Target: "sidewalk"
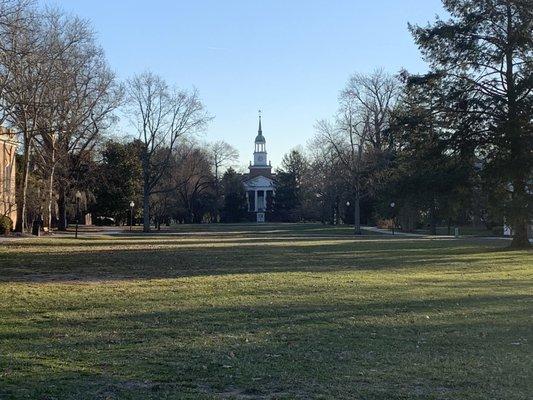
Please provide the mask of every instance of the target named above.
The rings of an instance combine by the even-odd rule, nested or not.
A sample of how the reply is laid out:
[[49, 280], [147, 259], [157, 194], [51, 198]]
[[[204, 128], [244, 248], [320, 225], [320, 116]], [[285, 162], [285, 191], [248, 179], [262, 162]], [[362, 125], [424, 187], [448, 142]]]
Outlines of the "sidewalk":
[[[362, 226], [361, 229], [377, 233], [389, 235], [393, 235], [392, 230], [388, 229], [383, 229], [375, 227], [367, 226]], [[395, 230], [394, 232], [394, 236], [415, 237], [435, 237], [433, 236], [427, 235], [425, 234], [407, 233]], [[439, 238], [453, 238], [453, 236], [439, 236]]]
[[[494, 240], [511, 240], [511, 237], [493, 236], [479, 236], [459, 235], [457, 238], [453, 235], [432, 235], [426, 234], [408, 233], [395, 231], [393, 236], [412, 237], [440, 239], [469, 239]], [[375, 227], [367, 226], [362, 226], [362, 229], [369, 231], [387, 235], [392, 235], [392, 231], [389, 229], [383, 229]], [[531, 238], [529, 242], [533, 243], [533, 238]]]

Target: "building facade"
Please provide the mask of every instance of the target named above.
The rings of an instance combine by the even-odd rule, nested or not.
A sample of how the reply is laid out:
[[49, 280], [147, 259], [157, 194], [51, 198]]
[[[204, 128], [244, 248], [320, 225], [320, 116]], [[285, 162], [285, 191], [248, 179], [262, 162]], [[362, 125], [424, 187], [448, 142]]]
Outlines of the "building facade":
[[243, 183], [246, 193], [248, 207], [248, 211], [254, 215], [257, 222], [265, 222], [267, 218], [268, 212], [272, 210], [275, 187], [275, 176], [271, 173], [272, 168], [270, 163], [267, 158], [266, 141], [262, 131], [262, 126], [261, 115], [259, 115], [259, 122], [258, 133], [255, 139], [255, 146], [253, 156], [253, 163], [250, 161], [249, 173], [244, 176]]
[[15, 226], [17, 217], [16, 196], [15, 198], [16, 188], [16, 164], [15, 160], [17, 144], [15, 134], [8, 130], [0, 126], [0, 215], [9, 217]]

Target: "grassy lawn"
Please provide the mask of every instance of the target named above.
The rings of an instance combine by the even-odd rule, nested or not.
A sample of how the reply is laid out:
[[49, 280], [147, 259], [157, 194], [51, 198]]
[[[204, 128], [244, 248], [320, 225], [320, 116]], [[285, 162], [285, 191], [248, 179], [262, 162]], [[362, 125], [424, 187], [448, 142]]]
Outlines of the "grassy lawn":
[[501, 251], [507, 241], [480, 239], [447, 240], [370, 235], [352, 239], [349, 228], [334, 228], [317, 225], [234, 225], [181, 227], [173, 234], [98, 236], [76, 240], [72, 238], [21, 239], [0, 244], [0, 399], [475, 399], [527, 399], [533, 392], [532, 344], [533, 340], [533, 252]]

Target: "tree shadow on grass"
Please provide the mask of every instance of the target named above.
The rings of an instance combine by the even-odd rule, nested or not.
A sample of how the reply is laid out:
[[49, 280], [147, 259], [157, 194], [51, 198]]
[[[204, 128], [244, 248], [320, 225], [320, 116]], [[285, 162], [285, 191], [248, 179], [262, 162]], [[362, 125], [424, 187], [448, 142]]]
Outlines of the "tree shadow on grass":
[[[263, 234], [254, 236], [246, 235], [235, 235], [216, 236], [205, 236], [173, 235], [169, 236], [157, 235], [151, 235], [147, 236], [141, 235], [118, 235], [111, 237], [107, 236], [95, 237], [84, 237], [77, 239], [71, 237], [57, 238], [46, 238], [39, 240], [24, 240], [9, 242], [5, 249], [9, 251], [13, 251], [27, 249], [47, 248], [53, 251], [58, 248], [72, 247], [75, 248], [95, 248], [108, 246], [120, 248], [120, 246], [145, 246], [153, 245], [180, 246], [184, 247], [189, 246], [203, 246], [211, 244], [236, 243], [243, 244], [262, 244], [267, 245], [273, 243], [279, 243], [283, 242], [294, 243], [326, 241], [352, 242], [357, 241], [358, 243], [380, 241], [384, 240], [382, 236], [361, 236], [355, 239], [351, 236], [308, 236], [274, 235], [272, 236]], [[395, 239], [384, 239], [392, 243]]]
[[90, 241], [86, 246], [76, 245], [50, 248], [45, 253], [32, 248], [30, 252], [23, 252], [24, 247], [5, 253], [0, 253], [0, 282], [25, 281], [46, 282], [170, 278], [209, 275], [244, 274], [286, 272], [314, 272], [418, 268], [467, 268], [490, 260], [508, 264], [521, 257], [523, 253], [509, 253], [487, 256], [490, 249], [478, 243], [437, 242], [420, 240], [379, 241], [315, 240], [309, 238], [305, 240], [274, 240], [252, 243], [247, 239], [228, 242], [183, 241], [143, 242]]
[[[520, 301], [528, 297], [519, 295], [497, 296], [460, 296], [452, 299], [394, 300], [363, 303], [335, 300], [294, 301], [290, 304], [277, 304], [218, 306], [201, 306], [191, 309], [144, 311], [142, 301], [131, 304], [128, 312], [91, 318], [59, 315], [50, 323], [36, 327], [31, 322], [24, 324], [27, 332], [19, 336], [1, 336], [0, 341], [6, 344], [0, 370], [10, 369], [0, 392], [14, 399], [27, 397], [65, 399], [126, 398], [137, 399], [185, 396], [222, 398], [233, 392], [234, 398], [244, 399], [247, 394], [255, 394], [255, 398], [353, 398], [398, 399], [455, 398], [474, 399], [495, 398], [518, 399], [527, 398], [529, 355], [526, 342], [515, 345], [516, 340], [532, 335], [527, 316], [530, 312]], [[91, 303], [82, 305], [90, 312]]]
[[96, 240], [59, 246], [47, 248], [46, 253], [17, 244], [11, 251], [0, 253], [0, 282], [20, 281], [49, 282], [169, 278], [214, 275], [289, 272], [314, 272], [422, 268], [435, 269], [445, 268], [460, 269], [496, 261], [503, 265], [509, 265], [523, 257], [522, 253], [494, 253], [486, 242], [481, 243], [474, 241], [459, 243], [455, 241], [435, 241], [418, 239], [382, 240], [326, 240], [306, 238], [293, 240], [266, 238], [262, 241], [235, 238], [230, 241], [178, 240], [147, 241], [129, 240]]

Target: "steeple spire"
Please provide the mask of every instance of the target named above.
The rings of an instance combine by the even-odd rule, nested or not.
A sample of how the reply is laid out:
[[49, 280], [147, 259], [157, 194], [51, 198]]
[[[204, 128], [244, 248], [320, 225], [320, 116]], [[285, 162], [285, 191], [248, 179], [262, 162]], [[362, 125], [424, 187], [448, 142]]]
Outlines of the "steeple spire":
[[267, 166], [267, 161], [266, 142], [265, 138], [262, 133], [261, 109], [258, 112], [259, 114], [258, 133], [255, 139], [254, 166]]

